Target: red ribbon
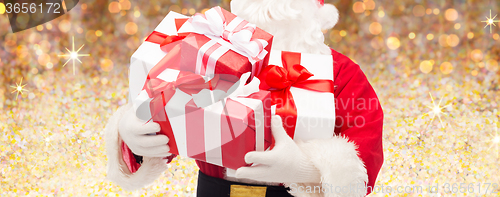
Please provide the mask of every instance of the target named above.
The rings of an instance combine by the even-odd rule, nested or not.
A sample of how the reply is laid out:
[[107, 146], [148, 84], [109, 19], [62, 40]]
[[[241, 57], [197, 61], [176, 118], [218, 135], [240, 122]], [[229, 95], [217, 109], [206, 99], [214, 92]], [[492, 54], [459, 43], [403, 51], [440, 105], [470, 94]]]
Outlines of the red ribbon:
[[144, 41], [155, 43], [160, 45], [161, 50], [165, 52], [169, 52], [170, 51], [168, 45], [177, 41], [184, 39], [190, 33], [181, 33], [178, 35], [167, 35], [160, 32], [154, 31], [146, 38], [146, 40]]
[[[170, 44], [183, 39], [188, 35], [190, 34], [189, 32], [183, 33], [178, 33], [178, 35], [167, 35], [160, 32], [154, 31], [146, 38], [146, 40], [144, 41], [155, 43], [160, 45], [161, 50], [165, 52], [169, 52], [171, 49], [167, 46]], [[175, 19], [176, 30], [178, 31], [182, 26], [184, 23], [188, 21], [188, 20], [189, 19], [186, 18], [182, 19]]]
[[283, 125], [289, 136], [293, 138], [294, 136], [297, 119], [297, 109], [292, 95], [289, 88], [294, 87], [319, 92], [334, 93], [334, 84], [332, 80], [307, 80], [314, 75], [307, 70], [307, 69], [300, 65], [301, 59], [301, 53], [287, 52], [282, 51], [282, 58], [283, 68], [275, 65], [270, 65], [265, 68], [258, 77], [261, 80], [260, 89], [271, 91], [272, 105], [276, 105], [276, 114], [280, 116], [283, 120]]

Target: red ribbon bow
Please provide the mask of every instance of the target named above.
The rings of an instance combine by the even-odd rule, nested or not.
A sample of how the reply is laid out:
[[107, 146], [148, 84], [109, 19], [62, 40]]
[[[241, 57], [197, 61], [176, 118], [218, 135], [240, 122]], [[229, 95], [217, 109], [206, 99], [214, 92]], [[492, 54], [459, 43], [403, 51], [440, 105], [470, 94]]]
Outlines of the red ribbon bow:
[[276, 105], [276, 114], [280, 116], [283, 120], [283, 125], [289, 136], [293, 138], [294, 136], [297, 119], [297, 110], [290, 88], [293, 87], [319, 92], [323, 92], [334, 93], [334, 84], [332, 80], [307, 80], [314, 75], [307, 70], [307, 69], [300, 65], [301, 57], [300, 53], [288, 52], [282, 52], [282, 58], [283, 68], [275, 65], [271, 65], [265, 68], [258, 77], [261, 81], [260, 89], [268, 90], [271, 91], [272, 105]]

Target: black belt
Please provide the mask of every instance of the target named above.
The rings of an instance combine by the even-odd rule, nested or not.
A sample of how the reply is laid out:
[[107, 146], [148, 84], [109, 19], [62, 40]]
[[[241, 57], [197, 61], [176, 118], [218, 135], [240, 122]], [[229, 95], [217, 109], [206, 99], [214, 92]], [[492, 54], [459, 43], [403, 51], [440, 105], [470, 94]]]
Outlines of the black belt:
[[294, 197], [286, 191], [290, 189], [283, 186], [271, 186], [248, 184], [235, 182], [217, 178], [206, 175], [200, 171], [199, 171], [197, 191], [197, 197]]

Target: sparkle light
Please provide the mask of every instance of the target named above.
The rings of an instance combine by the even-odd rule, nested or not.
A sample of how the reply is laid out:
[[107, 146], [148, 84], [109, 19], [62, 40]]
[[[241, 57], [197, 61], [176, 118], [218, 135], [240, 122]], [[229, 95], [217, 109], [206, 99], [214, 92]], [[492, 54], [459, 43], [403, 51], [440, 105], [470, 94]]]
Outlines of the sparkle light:
[[353, 11], [356, 13], [361, 13], [365, 11], [365, 5], [361, 2], [355, 2], [353, 5]]
[[433, 40], [434, 39], [434, 35], [430, 33], [428, 34], [427, 34], [426, 38], [429, 40]]
[[398, 38], [393, 36], [392, 36], [387, 39], [386, 43], [389, 49], [394, 50], [398, 49], [400, 46], [400, 42]]
[[485, 21], [481, 21], [481, 22], [485, 22], [486, 24], [484, 28], [488, 27], [489, 25], [490, 29], [490, 33], [492, 33], [492, 27], [491, 29], [492, 24], [494, 26], [497, 26], [493, 23], [498, 22], [500, 22], [500, 20], [495, 20], [495, 19], [497, 15], [496, 15], [492, 17], [491, 14], [491, 8], [490, 10], [490, 14], [488, 18], [487, 16]]
[[375, 2], [372, 0], [364, 0], [364, 3], [363, 1], [364, 6], [366, 9], [367, 10], [374, 10], [376, 6]]
[[369, 30], [371, 34], [376, 35], [380, 34], [382, 30], [382, 27], [380, 23], [376, 22], [372, 22], [369, 27]]
[[140, 11], [136, 10], [135, 12], [134, 10], [134, 17], [138, 18], [138, 17], [142, 16], [141, 15]]
[[474, 38], [474, 33], [473, 32], [469, 32], [467, 35], [467, 38], [470, 39]]
[[441, 11], [437, 8], [436, 7], [433, 11], [434, 15], [438, 15], [440, 12]]
[[471, 59], [476, 62], [480, 62], [483, 58], [483, 53], [480, 51], [482, 50], [476, 49], [474, 50], [470, 53], [470, 55]]
[[454, 21], [457, 20], [458, 16], [458, 12], [455, 9], [451, 8], [449, 10], [448, 8], [445, 12], [445, 16], [446, 20], [450, 21]]
[[128, 22], [125, 26], [125, 31], [127, 34], [132, 35], [136, 33], [138, 29], [138, 25], [137, 27], [136, 23], [132, 22]]
[[16, 92], [16, 99], [18, 98], [19, 92], [22, 96], [24, 91], [28, 91], [28, 90], [24, 88], [27, 84], [24, 84], [23, 86], [22, 82], [23, 78], [22, 77], [19, 83], [15, 83], [17, 84], [14, 86], [10, 86], [15, 89], [10, 93], [12, 93]]
[[495, 33], [492, 37], [494, 38], [492, 39], [498, 40], [500, 37], [500, 35]]
[[416, 36], [414, 32], [411, 32], [408, 37], [411, 39], [414, 39]]
[[451, 105], [452, 104], [449, 104], [445, 106], [441, 106], [441, 104], [443, 97], [441, 97], [439, 103], [436, 105], [431, 93], [429, 91], [429, 94], [431, 98], [432, 102], [432, 106], [426, 106], [431, 109], [431, 111], [427, 113], [423, 114], [425, 115], [430, 114], [432, 113], [432, 117], [430, 122], [429, 123], [429, 124], [433, 122], [433, 121], [436, 116], [439, 118], [442, 128], [445, 128], [443, 122], [441, 118], [441, 114], [446, 114], [441, 110], [443, 109]]
[[444, 62], [440, 65], [440, 69], [443, 74], [450, 74], [453, 70], [453, 65], [449, 62]]
[[431, 72], [433, 68], [433, 64], [432, 62], [428, 60], [426, 60], [422, 61], [419, 65], [419, 68], [421, 72], [426, 74]]
[[6, 9], [4, 4], [2, 3], [0, 3], [0, 14], [4, 14]]
[[385, 12], [382, 10], [381, 9], [378, 13], [378, 16], [381, 18], [385, 16]]
[[347, 34], [348, 33], [344, 30], [342, 30], [339, 32], [340, 36], [345, 37]]
[[120, 12], [121, 8], [121, 6], [119, 2], [114, 1], [112, 2], [108, 5], [108, 9], [110, 13], [116, 13]]
[[69, 61], [72, 61], [73, 67], [73, 73], [75, 76], [75, 60], [76, 60], [81, 63], [83, 62], [79, 59], [79, 57], [86, 56], [90, 56], [90, 54], [79, 54], [79, 52], [84, 46], [83, 44], [79, 49], [75, 51], [74, 38], [73, 36], [72, 41], [72, 48], [71, 52], [68, 48], [64, 48], [68, 51], [68, 54], [60, 55], [58, 56], [61, 57], [69, 57], [65, 64], [62, 66], [65, 67]]

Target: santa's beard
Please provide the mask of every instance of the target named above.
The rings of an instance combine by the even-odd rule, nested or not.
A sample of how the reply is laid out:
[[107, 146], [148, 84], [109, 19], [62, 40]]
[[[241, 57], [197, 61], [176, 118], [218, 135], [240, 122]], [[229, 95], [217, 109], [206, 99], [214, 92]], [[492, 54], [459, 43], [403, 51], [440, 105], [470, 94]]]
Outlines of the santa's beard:
[[231, 3], [231, 11], [240, 17], [256, 25], [274, 36], [272, 48], [276, 50], [288, 51], [318, 54], [330, 54], [331, 52], [328, 46], [324, 44], [324, 36], [321, 27], [320, 19], [318, 19], [316, 14], [319, 9], [313, 0], [233, 0]]

